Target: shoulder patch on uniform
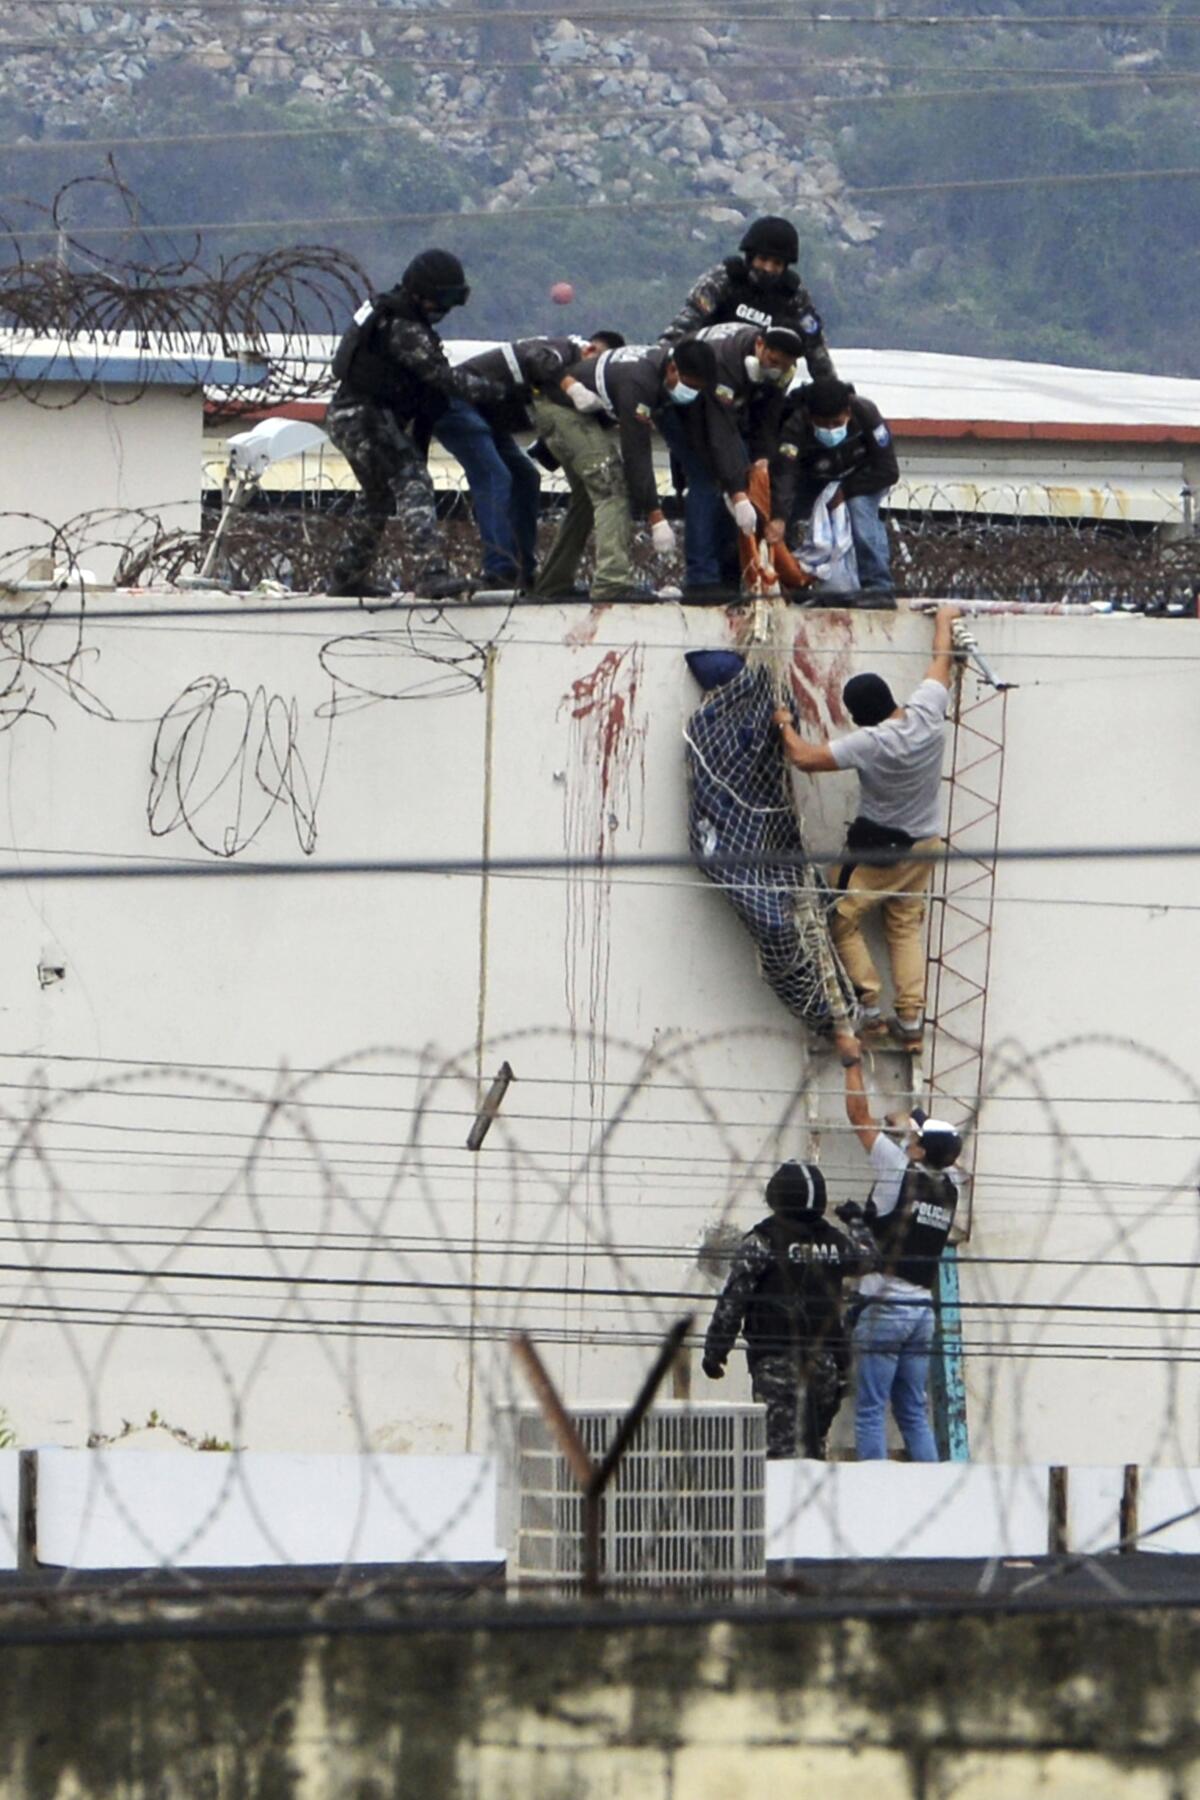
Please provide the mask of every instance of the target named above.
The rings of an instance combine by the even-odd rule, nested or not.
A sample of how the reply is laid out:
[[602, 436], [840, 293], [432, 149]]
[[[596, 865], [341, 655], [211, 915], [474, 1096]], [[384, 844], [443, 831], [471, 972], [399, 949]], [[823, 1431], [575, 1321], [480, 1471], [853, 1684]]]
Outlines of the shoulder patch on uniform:
[[799, 330], [806, 335], [818, 335], [821, 331], [821, 321], [815, 313], [810, 311], [802, 315], [799, 321]]
[[876, 442], [880, 447], [885, 447], [891, 442], [891, 434], [887, 425], [881, 422], [874, 430], [873, 435]]
[[798, 455], [798, 446], [789, 442], [780, 443], [779, 449], [782, 456], [791, 459], [795, 459]]
[[706, 292], [700, 292], [695, 299], [695, 303], [699, 311], [708, 314], [714, 310], [715, 303], [712, 297]]
[[735, 398], [733, 389], [729, 385], [721, 383], [717, 385], [714, 391], [716, 398], [724, 404], [731, 404]]
[[648, 422], [652, 417], [652, 408], [647, 404], [643, 402], [637, 404], [635, 408], [635, 416], [640, 420]]

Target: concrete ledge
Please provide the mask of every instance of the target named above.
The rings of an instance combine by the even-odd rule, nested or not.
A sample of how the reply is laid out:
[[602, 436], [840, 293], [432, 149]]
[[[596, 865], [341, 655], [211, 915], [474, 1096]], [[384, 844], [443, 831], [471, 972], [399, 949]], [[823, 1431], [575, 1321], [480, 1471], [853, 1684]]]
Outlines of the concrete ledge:
[[491, 1460], [476, 1456], [327, 1456], [45, 1449], [38, 1451], [38, 1560], [44, 1564], [84, 1569], [171, 1566], [249, 1567], [278, 1563], [495, 1563], [504, 1559], [495, 1542], [495, 1475]]
[[[830, 1464], [796, 1461], [767, 1465], [767, 1554], [770, 1559], [1021, 1556], [1045, 1554], [1048, 1540], [1048, 1466], [1004, 1466], [952, 1463], [921, 1465], [892, 1463]], [[1121, 1472], [1114, 1471], [1119, 1495]]]

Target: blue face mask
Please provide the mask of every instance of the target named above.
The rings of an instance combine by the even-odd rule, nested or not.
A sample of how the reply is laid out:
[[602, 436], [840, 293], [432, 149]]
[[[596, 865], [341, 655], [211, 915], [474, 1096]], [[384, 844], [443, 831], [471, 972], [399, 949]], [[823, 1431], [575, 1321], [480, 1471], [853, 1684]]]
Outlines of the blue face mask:
[[814, 433], [817, 440], [823, 447], [835, 447], [839, 445], [846, 439], [848, 432], [848, 425], [844, 424], [836, 427], [824, 427], [814, 426]]
[[700, 390], [689, 387], [681, 379], [669, 392], [670, 401], [677, 405], [689, 405], [699, 397]]

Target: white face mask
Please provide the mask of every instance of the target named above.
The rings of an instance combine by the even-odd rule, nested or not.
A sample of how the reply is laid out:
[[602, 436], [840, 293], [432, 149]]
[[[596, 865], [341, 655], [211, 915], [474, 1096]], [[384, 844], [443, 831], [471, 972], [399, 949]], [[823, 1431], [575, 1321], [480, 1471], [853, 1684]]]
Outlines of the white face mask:
[[792, 372], [791, 368], [779, 368], [763, 364], [757, 356], [752, 355], [744, 358], [744, 366], [748, 379], [754, 383], [768, 383], [774, 385], [784, 385], [790, 380]]
[[700, 391], [690, 387], [680, 380], [669, 391], [669, 400], [676, 405], [689, 405], [699, 397]]

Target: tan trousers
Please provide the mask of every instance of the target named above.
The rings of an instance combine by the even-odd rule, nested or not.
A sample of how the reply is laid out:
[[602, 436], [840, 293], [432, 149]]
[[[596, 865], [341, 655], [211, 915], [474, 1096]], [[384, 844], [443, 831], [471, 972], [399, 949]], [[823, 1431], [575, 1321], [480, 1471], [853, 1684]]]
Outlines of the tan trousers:
[[[830, 871], [829, 880], [836, 890], [842, 883], [843, 868], [849, 867], [849, 879], [830, 917], [831, 935], [851, 981], [866, 1008], [878, 1008], [882, 984], [861, 929], [867, 914], [881, 906], [883, 927], [893, 979], [896, 1013], [908, 1020], [923, 1014], [926, 961], [924, 940], [925, 900], [933, 865], [927, 861], [902, 861], [885, 867], [855, 865], [847, 851], [847, 863]], [[928, 854], [941, 848], [941, 839], [935, 836], [916, 842], [914, 849]]]

